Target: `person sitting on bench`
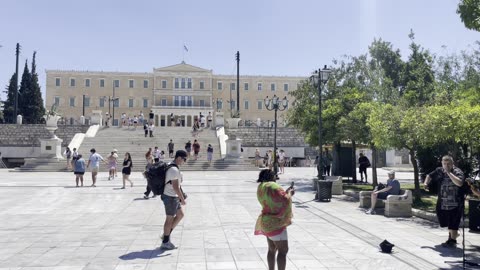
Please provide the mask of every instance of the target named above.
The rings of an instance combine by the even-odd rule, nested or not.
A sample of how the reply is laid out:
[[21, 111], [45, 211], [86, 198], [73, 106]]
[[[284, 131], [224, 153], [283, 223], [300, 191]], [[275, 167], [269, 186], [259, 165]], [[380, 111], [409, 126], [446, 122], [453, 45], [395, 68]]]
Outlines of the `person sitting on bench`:
[[378, 190], [378, 185], [372, 193], [371, 198], [371, 208], [365, 212], [367, 213], [365, 214], [375, 214], [375, 207], [377, 200], [378, 199], [385, 200], [388, 196], [389, 195], [400, 195], [400, 185], [399, 181], [395, 178], [395, 172], [391, 170], [388, 174], [389, 179], [387, 180], [387, 184], [385, 187]]

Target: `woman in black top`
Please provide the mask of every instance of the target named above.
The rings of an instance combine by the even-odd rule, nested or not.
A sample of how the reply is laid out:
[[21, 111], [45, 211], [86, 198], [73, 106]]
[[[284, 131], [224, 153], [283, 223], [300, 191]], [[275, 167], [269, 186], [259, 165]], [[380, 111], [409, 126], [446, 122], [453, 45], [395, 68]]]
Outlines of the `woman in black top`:
[[129, 175], [131, 174], [132, 161], [131, 156], [129, 152], [126, 152], [125, 155], [123, 163], [122, 176], [123, 174], [123, 185], [122, 189], [125, 189], [125, 185], [126, 181], [129, 181], [131, 185], [132, 188], [133, 186], [133, 182], [129, 179]]

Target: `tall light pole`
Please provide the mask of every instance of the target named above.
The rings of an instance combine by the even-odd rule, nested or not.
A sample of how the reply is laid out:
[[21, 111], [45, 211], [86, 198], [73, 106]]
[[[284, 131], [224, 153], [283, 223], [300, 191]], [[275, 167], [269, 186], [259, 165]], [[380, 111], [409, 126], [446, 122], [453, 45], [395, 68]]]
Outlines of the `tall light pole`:
[[275, 94], [271, 99], [267, 96], [264, 100], [264, 102], [266, 109], [270, 111], [274, 110], [274, 148], [273, 152], [274, 172], [276, 176], [278, 172], [278, 158], [276, 153], [277, 149], [276, 139], [277, 129], [277, 112], [278, 110], [283, 111], [288, 108], [288, 101], [286, 97], [285, 97], [280, 101], [278, 97]]
[[114, 126], [115, 114], [115, 99], [116, 101], [115, 94], [115, 80], [113, 80], [113, 91], [112, 104], [113, 102], [112, 107], [112, 127]]
[[330, 69], [327, 68], [326, 64], [323, 69], [319, 69], [314, 72], [310, 78], [311, 83], [316, 87], [318, 87], [318, 97], [319, 113], [318, 126], [319, 154], [317, 162], [318, 179], [322, 179], [323, 173], [323, 168], [321, 160], [323, 156], [322, 149], [323, 142], [322, 139], [322, 88], [328, 81], [330, 73]]
[[85, 94], [83, 94], [82, 105], [82, 116], [85, 116]]
[[15, 92], [14, 113], [13, 118], [13, 123], [17, 124], [17, 117], [18, 105], [19, 79], [19, 61], [20, 47], [19, 43], [17, 43], [16, 48], [16, 71], [15, 75], [16, 79]]

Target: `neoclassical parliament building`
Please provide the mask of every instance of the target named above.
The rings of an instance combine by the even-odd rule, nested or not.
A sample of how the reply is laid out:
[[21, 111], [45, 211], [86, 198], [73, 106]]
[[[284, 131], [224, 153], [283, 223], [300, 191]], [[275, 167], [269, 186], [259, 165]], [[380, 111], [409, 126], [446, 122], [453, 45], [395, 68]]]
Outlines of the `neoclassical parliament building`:
[[[199, 114], [208, 115], [209, 111], [213, 115], [217, 112], [223, 112], [227, 119], [236, 108], [237, 94], [236, 88], [237, 80], [237, 75], [218, 75], [209, 70], [183, 63], [154, 69], [152, 73], [113, 72], [46, 70], [46, 104], [48, 110], [54, 103], [61, 115], [72, 125], [79, 120], [83, 113], [87, 121], [94, 112], [101, 113], [104, 118], [107, 112], [113, 117], [113, 124], [118, 125], [122, 112], [131, 117], [138, 116], [142, 111], [147, 119], [149, 114], [153, 110], [156, 126], [171, 125], [170, 117], [173, 113], [175, 121], [179, 120], [183, 126], [192, 126], [194, 120]], [[264, 99], [275, 95], [282, 99], [285, 95], [291, 104], [294, 98], [288, 93], [297, 89], [297, 85], [306, 77], [272, 76], [240, 76], [240, 118], [248, 123], [257, 123], [259, 118], [262, 123], [274, 120], [273, 111], [269, 111], [265, 108]], [[283, 116], [284, 112], [279, 112], [278, 116], [279, 127], [285, 120]]]

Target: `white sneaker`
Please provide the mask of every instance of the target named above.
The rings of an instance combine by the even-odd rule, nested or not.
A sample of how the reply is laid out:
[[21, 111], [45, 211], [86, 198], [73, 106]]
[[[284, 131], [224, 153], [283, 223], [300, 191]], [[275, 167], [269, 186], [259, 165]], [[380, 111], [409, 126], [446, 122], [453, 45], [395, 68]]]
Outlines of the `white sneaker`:
[[172, 243], [170, 242], [166, 242], [168, 243], [162, 243], [162, 246], [161, 244], [160, 249], [167, 250], [171, 250], [176, 249], [175, 245]]
[[375, 210], [371, 209], [370, 209], [365, 212], [365, 213], [369, 215], [373, 215], [376, 214]]

